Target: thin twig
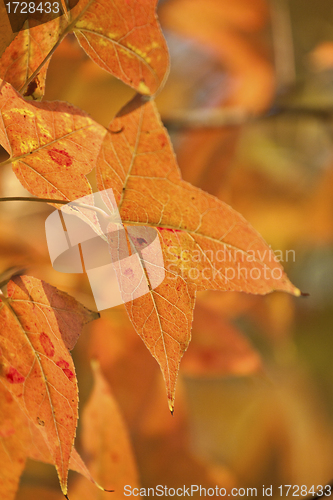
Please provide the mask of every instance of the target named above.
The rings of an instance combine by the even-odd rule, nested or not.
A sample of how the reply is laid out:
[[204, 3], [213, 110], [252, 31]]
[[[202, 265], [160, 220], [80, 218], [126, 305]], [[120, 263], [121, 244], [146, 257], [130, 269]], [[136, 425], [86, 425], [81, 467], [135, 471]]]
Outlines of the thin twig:
[[275, 67], [277, 82], [278, 87], [283, 89], [294, 85], [296, 80], [296, 75], [294, 49], [292, 30], [292, 25], [290, 15], [290, 11], [289, 0], [270, 0], [271, 12], [271, 21], [273, 44], [274, 49]]
[[101, 215], [105, 218], [110, 219], [110, 215], [109, 215], [101, 209], [97, 207], [78, 202], [72, 201], [61, 200], [44, 198], [26, 197], [4, 197], [0, 198], [0, 202], [13, 201], [21, 201], [38, 202], [58, 204], [74, 206], [94, 211]]
[[203, 108], [197, 109], [172, 110], [172, 112], [162, 116], [162, 120], [165, 125], [174, 127], [207, 128], [211, 127], [236, 126], [242, 125], [251, 119], [251, 114], [240, 108], [226, 108], [222, 109], [210, 108], [209, 109]]
[[256, 116], [238, 108], [202, 109], [188, 109], [173, 111], [161, 117], [165, 125], [170, 128], [217, 128], [229, 126], [238, 126], [257, 121], [270, 119], [284, 115], [311, 117], [324, 121], [332, 120], [333, 116], [333, 108], [288, 107], [278, 106], [270, 110], [265, 114]]

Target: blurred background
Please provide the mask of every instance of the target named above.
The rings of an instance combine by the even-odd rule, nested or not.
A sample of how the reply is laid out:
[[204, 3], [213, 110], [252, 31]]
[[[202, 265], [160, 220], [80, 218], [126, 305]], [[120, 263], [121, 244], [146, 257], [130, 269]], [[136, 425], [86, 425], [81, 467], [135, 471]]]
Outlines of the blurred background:
[[[184, 179], [218, 197], [241, 213], [282, 257], [282, 263], [291, 281], [310, 296], [295, 298], [282, 293], [260, 296], [224, 292], [199, 292], [195, 311], [192, 342], [181, 363], [174, 418], [170, 416], [161, 374], [157, 365], [135, 333], [122, 307], [102, 312], [102, 318], [86, 328], [73, 352], [80, 388], [80, 411], [84, 407], [92, 387], [89, 359], [97, 357], [119, 405], [130, 435], [142, 485], [149, 488], [161, 483], [171, 487], [198, 484], [208, 487], [257, 487], [260, 499], [263, 486], [273, 485], [273, 498], [281, 498], [277, 487], [282, 484], [315, 486], [328, 484], [333, 478], [333, 138], [333, 4], [329, 0], [165, 0], [159, 2], [159, 17], [171, 53], [171, 72], [165, 87], [157, 97], [158, 108], [170, 133]], [[0, 271], [12, 265], [26, 265], [27, 273], [42, 279], [71, 294], [88, 307], [95, 308], [86, 276], [61, 274], [51, 269], [44, 232], [45, 217], [53, 210], [48, 206], [17, 202], [0, 205]], [[106, 126], [121, 107], [134, 95], [133, 91], [94, 64], [82, 51], [74, 37], [68, 35], [52, 57], [48, 72], [45, 99], [68, 101], [90, 113], [93, 118]], [[22, 480], [21, 499], [25, 498], [24, 489], [37, 484], [57, 490], [57, 479], [52, 467], [30, 461]], [[7, 164], [0, 172], [0, 196], [27, 195]], [[0, 152], [0, 161], [6, 159], [6, 153]], [[81, 437], [79, 426], [78, 449]]]

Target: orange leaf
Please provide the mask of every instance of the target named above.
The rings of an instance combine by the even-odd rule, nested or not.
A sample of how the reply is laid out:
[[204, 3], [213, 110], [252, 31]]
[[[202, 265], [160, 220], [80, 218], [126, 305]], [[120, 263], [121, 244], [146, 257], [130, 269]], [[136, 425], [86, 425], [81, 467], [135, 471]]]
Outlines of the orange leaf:
[[138, 95], [118, 115], [110, 125], [109, 132], [105, 137], [97, 164], [98, 185], [100, 190], [112, 188], [122, 220], [129, 233], [130, 226], [151, 226], [157, 229], [164, 251], [164, 263], [167, 271], [165, 280], [159, 287], [140, 298], [127, 302], [126, 306], [133, 325], [160, 365], [166, 382], [170, 408], [173, 409], [174, 389], [180, 359], [189, 341], [191, 318], [195, 289], [235, 290], [264, 295], [274, 290], [284, 290], [299, 296], [300, 291], [291, 284], [271, 250], [260, 236], [243, 217], [226, 204], [182, 180], [167, 133], [162, 124], [153, 101], [143, 103]]
[[59, 102], [28, 103], [8, 84], [4, 84], [0, 89], [0, 106], [1, 110], [0, 131], [0, 142], [11, 156], [10, 160], [13, 165], [13, 169], [23, 186], [36, 196], [50, 198], [68, 200], [75, 200], [92, 192], [91, 187], [85, 175], [92, 170], [104, 133], [104, 129], [90, 118], [87, 114], [71, 105]]
[[179, 369], [180, 361], [190, 342], [196, 287], [179, 276], [175, 277], [172, 273], [166, 272], [166, 277], [162, 284], [148, 293], [125, 304], [129, 317], [136, 331], [160, 366], [162, 371], [166, 386], [170, 412], [174, 411], [175, 387]]
[[[7, 47], [0, 60], [0, 78], [13, 85], [14, 88], [19, 91], [39, 66], [57, 41], [59, 36], [59, 32], [64, 24], [64, 19], [61, 17], [44, 24], [35, 26], [33, 25], [28, 29], [21, 30], [11, 44]], [[30, 96], [36, 100], [40, 100], [44, 94], [46, 74], [49, 62], [48, 60], [34, 80], [31, 81], [23, 95]], [[27, 22], [33, 23], [33, 20]]]
[[0, 381], [16, 400], [24, 414], [40, 429], [58, 472], [62, 490], [66, 494], [68, 467], [76, 431], [78, 398], [74, 364], [68, 350], [74, 346], [84, 324], [98, 317], [97, 313], [91, 312], [78, 303], [74, 298], [35, 278], [24, 276], [14, 278], [7, 285], [7, 296], [1, 294], [0, 324], [1, 372]]
[[[104, 488], [115, 490], [111, 497], [116, 500], [124, 499], [124, 486], [129, 484], [133, 487], [138, 487], [138, 474], [133, 453], [128, 434], [117, 405], [107, 383], [95, 361], [93, 368], [95, 382], [92, 394], [84, 410], [82, 418], [83, 422], [83, 447], [85, 452], [90, 458], [89, 466], [93, 475]], [[110, 498], [110, 493], [103, 493], [92, 484], [85, 481], [80, 478], [69, 495], [74, 499], [87, 500]]]
[[[0, 63], [0, 75], [17, 89], [23, 89], [33, 74], [43, 65], [41, 72], [33, 79], [25, 90], [24, 95], [31, 95], [35, 98], [42, 98], [48, 61], [55, 48], [70, 31], [74, 31], [81, 45], [91, 59], [104, 69], [134, 88], [143, 94], [155, 94], [165, 80], [169, 65], [167, 46], [158, 23], [155, 11], [156, 7], [156, 0], [129, 0], [125, 2], [118, 0], [80, 0], [76, 7], [70, 11], [67, 19], [63, 16], [44, 24], [25, 30], [19, 34], [18, 39], [9, 46]], [[8, 62], [14, 58], [12, 66], [8, 69]], [[27, 45], [27, 40], [33, 43]]]
[[[273, 252], [262, 238], [241, 215], [220, 200], [185, 182], [181, 178], [168, 135], [161, 122], [154, 102], [142, 103], [139, 95], [120, 112], [110, 126], [109, 132], [105, 137], [97, 164], [98, 185], [101, 190], [112, 187], [124, 225], [147, 225], [157, 228], [162, 242], [165, 246], [165, 260], [172, 264], [167, 268], [171, 273], [178, 274], [191, 281], [200, 289], [234, 290], [265, 294], [275, 290], [283, 290], [299, 296], [300, 291], [291, 284], [276, 259]], [[241, 271], [232, 278], [228, 279], [227, 270]], [[199, 276], [191, 276], [193, 267], [199, 270]], [[245, 265], [246, 271], [241, 268], [238, 264]], [[251, 274], [251, 268], [259, 272]]]
[[157, 0], [130, 0], [125, 2], [121, 0], [105, 0], [97, 1], [80, 0], [80, 8], [88, 7], [84, 13], [75, 23], [74, 31], [81, 45], [89, 56], [100, 66], [143, 94], [155, 94], [165, 79], [169, 64], [167, 46], [162, 34], [155, 13]]

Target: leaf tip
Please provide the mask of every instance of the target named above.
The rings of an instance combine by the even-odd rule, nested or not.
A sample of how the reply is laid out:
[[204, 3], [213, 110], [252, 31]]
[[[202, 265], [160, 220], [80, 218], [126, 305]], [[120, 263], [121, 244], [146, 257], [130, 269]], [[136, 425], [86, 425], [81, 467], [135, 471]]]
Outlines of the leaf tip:
[[96, 485], [98, 489], [105, 492], [115, 492], [115, 490], [109, 490], [104, 488], [99, 484], [95, 481], [94, 480], [95, 487]]
[[95, 311], [91, 311], [92, 320], [95, 320], [100, 318], [101, 316], [101, 314], [99, 312]]

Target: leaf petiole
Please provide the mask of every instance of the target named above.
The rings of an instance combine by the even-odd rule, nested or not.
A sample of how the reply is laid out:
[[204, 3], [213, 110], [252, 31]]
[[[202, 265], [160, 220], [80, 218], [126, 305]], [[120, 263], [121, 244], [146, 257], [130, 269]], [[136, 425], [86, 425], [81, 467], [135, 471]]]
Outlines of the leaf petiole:
[[71, 206], [74, 206], [94, 211], [99, 214], [103, 217], [111, 220], [112, 217], [100, 208], [82, 203], [73, 201], [72, 202], [65, 200], [50, 199], [46, 198], [26, 197], [4, 197], [0, 198], [0, 202], [13, 201], [27, 201], [36, 202], [49, 203], [66, 205], [71, 203]]

